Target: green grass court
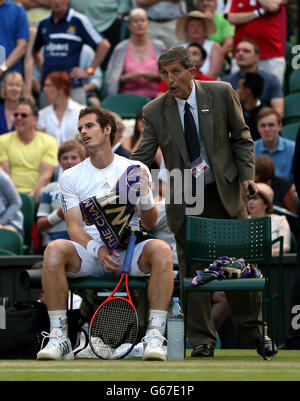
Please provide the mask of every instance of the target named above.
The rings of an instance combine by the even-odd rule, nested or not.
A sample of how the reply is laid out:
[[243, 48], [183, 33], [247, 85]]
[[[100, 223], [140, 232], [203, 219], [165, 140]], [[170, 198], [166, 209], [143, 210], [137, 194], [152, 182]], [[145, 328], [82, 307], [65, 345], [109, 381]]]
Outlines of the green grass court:
[[300, 381], [300, 350], [281, 350], [272, 361], [266, 361], [257, 355], [256, 351], [251, 349], [242, 350], [232, 349], [216, 349], [214, 358], [203, 359], [190, 357], [190, 350], [188, 350], [187, 358], [183, 361], [147, 362], [139, 359], [108, 361], [104, 361], [99, 359], [66, 361], [5, 360], [0, 360], [0, 381], [116, 381], [225, 381]]

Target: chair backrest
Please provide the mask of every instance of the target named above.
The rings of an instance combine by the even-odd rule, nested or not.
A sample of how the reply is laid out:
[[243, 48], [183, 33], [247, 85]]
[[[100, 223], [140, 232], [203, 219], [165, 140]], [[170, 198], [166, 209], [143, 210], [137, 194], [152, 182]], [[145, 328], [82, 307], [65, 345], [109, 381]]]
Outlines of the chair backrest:
[[284, 125], [296, 122], [300, 122], [300, 93], [294, 93], [284, 97], [284, 115], [283, 119]]
[[13, 253], [16, 255], [22, 255], [23, 253], [23, 239], [20, 234], [14, 231], [2, 228], [0, 228], [0, 248]]
[[17, 255], [13, 252], [5, 249], [1, 249], [0, 247], [0, 255], [3, 256], [14, 256]]
[[289, 76], [288, 85], [289, 92], [290, 94], [300, 92], [300, 71], [299, 69], [295, 69], [293, 70], [292, 70]]
[[150, 101], [150, 98], [142, 96], [131, 94], [116, 94], [118, 95], [109, 96], [103, 99], [101, 103], [101, 107], [105, 108], [118, 114], [125, 119], [136, 118], [137, 113], [140, 108]]
[[26, 245], [26, 248], [30, 249], [32, 244], [32, 229], [35, 216], [35, 206], [34, 202], [27, 194], [21, 193], [20, 194], [22, 201], [22, 203], [21, 210], [24, 216], [24, 245]]
[[281, 130], [281, 137], [295, 141], [296, 141], [297, 133], [300, 126], [300, 121], [298, 122], [297, 122], [289, 124], [283, 126]]
[[211, 262], [223, 256], [242, 258], [247, 262], [252, 263], [270, 264], [272, 259], [271, 234], [271, 220], [268, 216], [259, 218], [239, 219], [213, 219], [188, 216], [187, 219], [186, 245], [186, 259], [187, 265], [196, 262]]

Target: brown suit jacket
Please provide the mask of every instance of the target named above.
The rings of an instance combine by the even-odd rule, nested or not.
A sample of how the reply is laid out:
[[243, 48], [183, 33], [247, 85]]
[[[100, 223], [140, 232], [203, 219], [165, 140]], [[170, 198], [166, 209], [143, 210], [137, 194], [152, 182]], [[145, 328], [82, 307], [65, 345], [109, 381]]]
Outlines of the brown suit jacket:
[[[222, 82], [194, 81], [196, 85], [196, 92], [200, 127], [209, 163], [215, 178], [218, 191], [225, 209], [232, 218], [236, 218], [246, 212], [245, 194], [240, 182], [244, 180], [254, 180], [254, 155], [253, 142], [249, 129], [245, 123], [241, 106], [237, 94], [228, 83]], [[130, 158], [144, 162], [149, 167], [159, 146], [162, 151], [167, 170], [178, 169], [189, 169], [189, 159], [186, 147], [183, 129], [181, 124], [176, 99], [167, 91], [164, 95], [148, 103], [143, 110], [143, 138], [138, 148]], [[170, 204], [166, 206], [168, 223], [174, 234], [178, 233], [184, 223], [186, 204], [174, 204], [173, 194], [174, 188], [171, 181], [171, 197]]]

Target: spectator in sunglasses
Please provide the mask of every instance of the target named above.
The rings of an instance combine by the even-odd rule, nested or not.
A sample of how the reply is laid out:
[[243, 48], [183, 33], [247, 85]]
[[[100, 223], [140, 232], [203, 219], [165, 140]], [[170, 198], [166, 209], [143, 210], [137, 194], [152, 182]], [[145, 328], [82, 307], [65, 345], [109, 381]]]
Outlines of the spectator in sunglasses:
[[29, 100], [21, 100], [14, 114], [14, 119], [15, 131], [0, 136], [0, 164], [6, 173], [10, 176], [18, 191], [29, 194], [38, 203], [42, 188], [50, 182], [58, 163], [57, 158], [58, 145], [56, 139], [42, 132], [36, 131], [35, 127], [38, 119], [38, 108]]

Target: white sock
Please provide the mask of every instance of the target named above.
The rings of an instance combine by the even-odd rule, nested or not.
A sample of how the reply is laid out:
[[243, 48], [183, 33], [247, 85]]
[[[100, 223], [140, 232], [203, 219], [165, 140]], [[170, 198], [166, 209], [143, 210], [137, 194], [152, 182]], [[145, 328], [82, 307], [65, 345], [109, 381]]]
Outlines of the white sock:
[[167, 315], [168, 312], [163, 310], [150, 310], [149, 313], [149, 322], [148, 326], [147, 333], [152, 329], [156, 329], [160, 331], [160, 332], [164, 337], [166, 325]]
[[50, 321], [50, 331], [55, 328], [60, 328], [64, 334], [64, 335], [68, 336], [68, 329], [67, 318], [67, 314], [66, 310], [58, 310], [54, 311], [48, 311], [48, 313]]

